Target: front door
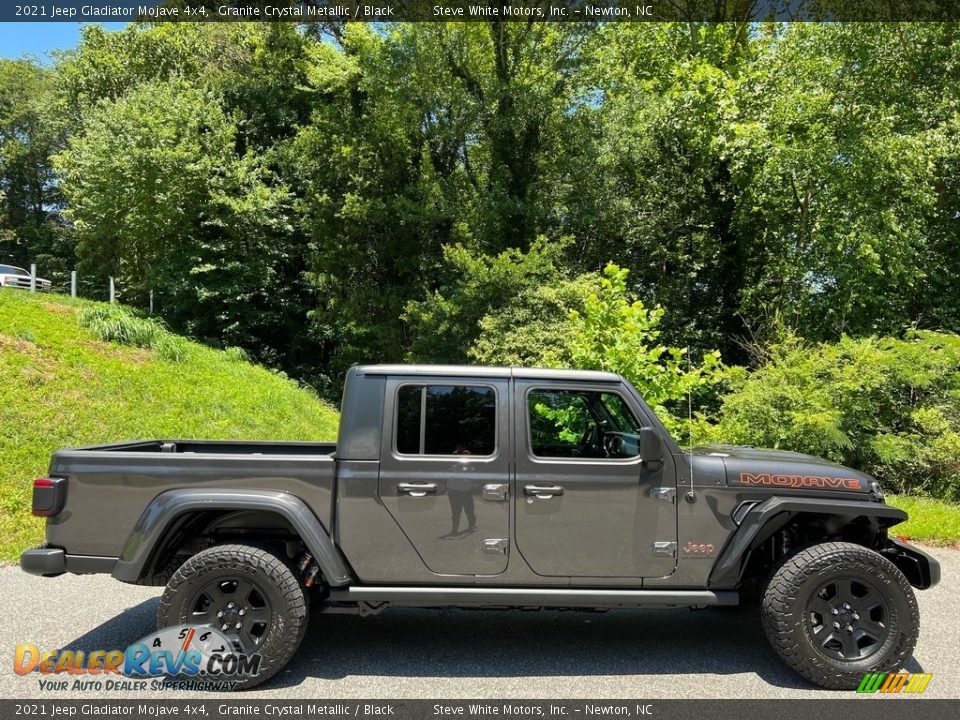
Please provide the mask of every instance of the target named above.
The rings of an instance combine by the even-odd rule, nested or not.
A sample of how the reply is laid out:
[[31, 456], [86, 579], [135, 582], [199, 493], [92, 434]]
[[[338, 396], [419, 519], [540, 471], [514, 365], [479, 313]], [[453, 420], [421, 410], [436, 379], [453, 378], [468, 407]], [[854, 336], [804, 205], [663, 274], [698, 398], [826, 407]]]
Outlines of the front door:
[[[536, 574], [546, 576], [625, 578], [658, 577], [671, 574], [675, 568], [676, 511], [668, 492], [666, 500], [656, 498], [662, 485], [675, 483], [671, 464], [648, 468], [639, 457], [639, 428], [644, 425], [642, 408], [617, 385], [546, 384], [518, 380], [515, 385], [516, 433], [516, 542], [517, 550]], [[665, 449], [665, 462], [672, 462]]]
[[441, 575], [496, 575], [507, 569], [509, 549], [509, 482], [510, 432], [507, 379], [475, 381], [441, 378], [421, 381], [397, 380], [388, 382], [386, 390], [392, 412], [385, 422], [378, 495], [431, 572]]

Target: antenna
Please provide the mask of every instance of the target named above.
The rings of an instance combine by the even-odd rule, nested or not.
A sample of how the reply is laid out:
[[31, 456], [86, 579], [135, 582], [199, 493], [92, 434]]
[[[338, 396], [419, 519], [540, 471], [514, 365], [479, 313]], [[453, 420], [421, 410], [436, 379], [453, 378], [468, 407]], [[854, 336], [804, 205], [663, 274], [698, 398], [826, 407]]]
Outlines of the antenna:
[[[692, 387], [688, 385], [688, 432], [689, 446], [688, 450], [689, 468], [689, 489], [685, 497], [688, 503], [692, 503], [696, 501], [696, 495], [694, 489], [693, 431], [692, 412]], [[688, 375], [691, 371], [690, 346], [686, 348], [688, 371]]]

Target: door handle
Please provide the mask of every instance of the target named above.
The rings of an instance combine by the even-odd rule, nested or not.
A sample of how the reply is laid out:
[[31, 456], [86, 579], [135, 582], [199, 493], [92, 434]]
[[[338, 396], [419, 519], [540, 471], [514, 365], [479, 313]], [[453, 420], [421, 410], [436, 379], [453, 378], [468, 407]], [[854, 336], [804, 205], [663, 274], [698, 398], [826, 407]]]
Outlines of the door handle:
[[564, 491], [563, 487], [555, 485], [526, 485], [524, 488], [524, 494], [529, 497], [534, 497], [542, 499], [548, 499], [557, 496], [563, 495]]
[[399, 493], [408, 495], [412, 497], [423, 497], [430, 493], [436, 493], [438, 489], [437, 483], [405, 483], [401, 482], [396, 486]]

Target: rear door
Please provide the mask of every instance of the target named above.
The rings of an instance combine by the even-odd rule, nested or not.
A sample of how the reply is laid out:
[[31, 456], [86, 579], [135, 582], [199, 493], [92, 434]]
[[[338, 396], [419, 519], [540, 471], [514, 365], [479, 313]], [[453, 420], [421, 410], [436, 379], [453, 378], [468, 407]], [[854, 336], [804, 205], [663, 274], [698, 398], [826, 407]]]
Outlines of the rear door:
[[640, 578], [665, 576], [674, 572], [677, 533], [676, 510], [671, 494], [659, 492], [665, 484], [675, 489], [675, 476], [669, 452], [664, 448], [664, 463], [648, 468], [639, 457], [638, 443], [639, 427], [652, 424], [641, 406], [618, 384], [545, 383], [534, 380], [515, 380], [516, 463], [516, 548], [535, 573], [543, 576]]
[[387, 412], [393, 416], [386, 418], [378, 492], [380, 498], [431, 572], [441, 575], [496, 575], [507, 569], [509, 548], [509, 465], [511, 449], [508, 394], [509, 380], [437, 378], [411, 379], [390, 378], [387, 383]]

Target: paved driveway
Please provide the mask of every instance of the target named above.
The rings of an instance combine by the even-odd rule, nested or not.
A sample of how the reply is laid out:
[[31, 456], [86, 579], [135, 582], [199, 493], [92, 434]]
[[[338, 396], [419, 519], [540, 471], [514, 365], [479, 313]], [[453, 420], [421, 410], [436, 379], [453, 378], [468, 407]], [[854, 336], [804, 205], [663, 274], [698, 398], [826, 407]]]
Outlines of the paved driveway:
[[[395, 610], [370, 618], [315, 614], [302, 647], [286, 670], [262, 688], [243, 694], [248, 698], [628, 698], [724, 698], [851, 697], [852, 692], [832, 693], [814, 688], [781, 664], [765, 640], [755, 612], [736, 610], [642, 610], [605, 613]], [[21, 677], [11, 672], [14, 645], [28, 641], [45, 649], [69, 648], [86, 650], [122, 648], [154, 629], [159, 589], [122, 585], [105, 576], [63, 576], [53, 579], [32, 578], [12, 567], [0, 569], [0, 672], [0, 698], [41, 697], [37, 674]], [[923, 621], [920, 642], [908, 670], [935, 673], [924, 696], [960, 698], [960, 550], [933, 550], [942, 563], [943, 580], [934, 590], [918, 593]], [[117, 692], [109, 697], [172, 697], [171, 693], [136, 696]], [[92, 698], [92, 694], [76, 692], [73, 697]], [[70, 696], [59, 691], [51, 700]]]

